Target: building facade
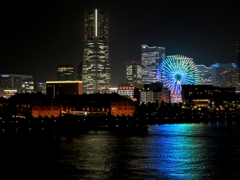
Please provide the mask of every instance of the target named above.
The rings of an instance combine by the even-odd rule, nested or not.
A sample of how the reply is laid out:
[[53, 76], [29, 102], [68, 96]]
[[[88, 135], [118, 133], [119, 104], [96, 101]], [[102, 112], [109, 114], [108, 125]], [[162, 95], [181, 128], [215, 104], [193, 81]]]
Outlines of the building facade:
[[134, 86], [128, 85], [119, 85], [117, 91], [117, 92], [119, 95], [127, 97], [131, 99], [134, 98]]
[[0, 96], [3, 96], [7, 98], [17, 93], [30, 93], [34, 92], [34, 81], [33, 76], [29, 75], [8, 74], [1, 74], [0, 77]]
[[129, 61], [125, 61], [126, 75], [126, 84], [131, 84], [129, 85], [138, 84], [142, 82], [142, 69], [141, 62], [139, 61], [131, 60], [127, 60]]
[[60, 65], [59, 67], [58, 65], [57, 74], [57, 80], [74, 80], [74, 67], [71, 65]]
[[157, 47], [155, 46], [151, 47], [147, 45], [141, 45], [141, 55], [142, 73], [142, 83], [145, 84], [155, 83], [159, 81], [159, 80], [157, 77], [157, 70], [159, 66], [159, 65], [165, 57], [165, 48], [163, 47]]
[[238, 90], [238, 81], [239, 83], [238, 76], [239, 68], [237, 67], [235, 63], [215, 63], [214, 65], [213, 63], [212, 74], [212, 84], [213, 86], [224, 87], [235, 87], [236, 90]]
[[211, 66], [207, 66], [200, 64], [202, 65], [196, 65], [197, 68], [199, 73], [199, 85], [212, 85], [212, 71], [213, 67]]
[[46, 95], [50, 97], [55, 97], [61, 95], [71, 95], [69, 94], [81, 95], [82, 93], [82, 82], [80, 81], [46, 81]]
[[92, 11], [86, 11], [84, 15], [84, 47], [83, 58], [82, 71], [83, 93], [89, 94], [101, 92], [103, 86], [110, 86], [110, 69], [109, 50], [109, 46], [108, 39], [109, 41], [108, 24], [108, 13], [96, 9]]
[[130, 100], [122, 99], [124, 100], [122, 100], [111, 102], [110, 109], [110, 114], [115, 117], [120, 116], [120, 117], [123, 116], [133, 116], [135, 114], [136, 108], [136, 103]]

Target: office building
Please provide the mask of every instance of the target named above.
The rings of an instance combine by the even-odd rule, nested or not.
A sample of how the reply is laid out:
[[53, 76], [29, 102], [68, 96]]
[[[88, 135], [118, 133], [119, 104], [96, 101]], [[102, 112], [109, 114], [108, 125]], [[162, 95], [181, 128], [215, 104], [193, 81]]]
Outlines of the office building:
[[128, 85], [119, 85], [117, 91], [117, 92], [119, 95], [127, 97], [131, 99], [134, 98], [134, 86]]
[[212, 84], [213, 86], [224, 87], [235, 87], [236, 90], [238, 90], [238, 73], [239, 69], [236, 65], [235, 63], [215, 63], [214, 65], [213, 63], [212, 74]]
[[214, 67], [210, 66], [206, 66], [201, 64], [200, 65], [196, 65], [197, 68], [199, 73], [199, 83], [197, 84], [202, 85], [212, 85], [212, 68]]
[[89, 94], [101, 92], [102, 88], [110, 86], [110, 71], [109, 50], [109, 46], [108, 39], [109, 41], [108, 22], [108, 13], [104, 11], [105, 12], [96, 9], [92, 11], [86, 11], [84, 15], [84, 47], [83, 58], [82, 71], [83, 93]]
[[141, 61], [129, 60], [127, 61], [125, 61], [126, 75], [126, 84], [135, 85], [133, 84], [138, 84], [142, 82], [142, 72]]
[[54, 97], [62, 95], [71, 95], [69, 94], [81, 95], [82, 93], [82, 82], [80, 81], [46, 81], [46, 95], [50, 97]]
[[142, 83], [145, 84], [155, 83], [159, 81], [159, 80], [157, 77], [157, 70], [159, 65], [165, 57], [165, 48], [163, 47], [157, 47], [155, 46], [151, 47], [147, 45], [141, 45], [141, 55], [142, 73]]
[[17, 93], [30, 93], [34, 92], [34, 81], [33, 76], [29, 75], [10, 74], [1, 74], [0, 77], [0, 96], [3, 96], [7, 98]]
[[74, 80], [74, 67], [71, 65], [60, 65], [59, 67], [58, 65], [57, 74], [57, 80]]

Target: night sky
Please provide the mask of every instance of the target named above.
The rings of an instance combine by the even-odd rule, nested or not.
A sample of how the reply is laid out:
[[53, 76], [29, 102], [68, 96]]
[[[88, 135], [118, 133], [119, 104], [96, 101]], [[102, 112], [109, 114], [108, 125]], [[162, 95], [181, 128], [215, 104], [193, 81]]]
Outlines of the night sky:
[[112, 85], [117, 85], [121, 83], [125, 83], [125, 72], [124, 61], [128, 59], [133, 60], [140, 60], [141, 56], [141, 45], [146, 44], [153, 46], [166, 47], [166, 55], [180, 54], [194, 59], [196, 64], [204, 64], [208, 65], [218, 62], [236, 62], [235, 46], [240, 33], [240, 1], [215, 1], [203, 0], [199, 1], [161, 0], [107, 0], [103, 1], [99, 0], [59, 1], [42, 1], [23, 1], [16, 3], [13, 1], [6, 1], [1, 4], [1, 33], [0, 74], [6, 73], [13, 74], [25, 74], [32, 75], [36, 81], [56, 80], [57, 74], [57, 66], [64, 64], [71, 64], [75, 66], [82, 58], [83, 50], [83, 19], [84, 11], [98, 8], [109, 12], [109, 39]]

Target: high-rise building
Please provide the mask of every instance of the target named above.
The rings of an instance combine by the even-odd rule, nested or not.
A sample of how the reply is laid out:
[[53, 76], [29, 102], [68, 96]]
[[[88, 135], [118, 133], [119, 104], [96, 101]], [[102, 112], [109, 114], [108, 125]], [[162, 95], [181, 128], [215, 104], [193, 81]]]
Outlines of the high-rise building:
[[159, 65], [165, 57], [165, 47], [157, 47], [155, 46], [151, 47], [147, 45], [141, 45], [141, 55], [142, 73], [142, 83], [145, 84], [155, 83], [159, 81], [157, 77], [157, 70]]
[[125, 60], [126, 74], [126, 84], [131, 84], [129, 85], [138, 84], [142, 82], [142, 71], [141, 62], [139, 61], [131, 60], [133, 61], [130, 60], [126, 61]]
[[237, 63], [238, 67], [240, 67], [240, 35], [236, 44], [236, 49]]
[[60, 65], [59, 67], [58, 65], [57, 74], [57, 80], [74, 80], [74, 67], [71, 65]]
[[238, 73], [239, 69], [236, 65], [235, 63], [215, 63], [214, 65], [213, 63], [212, 74], [212, 84], [213, 86], [226, 87], [235, 87], [236, 91], [238, 88]]
[[29, 75], [8, 74], [7, 74], [1, 74], [0, 77], [0, 96], [10, 97], [10, 96], [15, 94], [18, 93], [30, 93], [34, 92], [34, 81], [33, 76]]
[[210, 66], [206, 66], [201, 64], [200, 65], [196, 65], [197, 68], [199, 73], [199, 79], [200, 79], [198, 84], [201, 85], [212, 85], [212, 68], [214, 67]]
[[96, 9], [92, 11], [86, 11], [84, 15], [84, 45], [83, 60], [82, 71], [83, 93], [89, 94], [101, 92], [102, 88], [110, 85], [110, 71], [109, 50], [109, 46], [108, 42], [109, 38], [108, 27], [108, 12], [102, 11]]

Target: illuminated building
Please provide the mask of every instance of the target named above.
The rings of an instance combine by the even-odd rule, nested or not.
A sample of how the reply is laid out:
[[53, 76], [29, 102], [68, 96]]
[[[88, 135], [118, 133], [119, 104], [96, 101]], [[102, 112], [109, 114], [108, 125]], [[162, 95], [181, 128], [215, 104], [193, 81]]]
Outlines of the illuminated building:
[[162, 80], [164, 87], [166, 87], [170, 90], [171, 94], [171, 101], [174, 102], [182, 102], [182, 85], [195, 85], [199, 83], [199, 75], [198, 70], [192, 59], [185, 56], [179, 55], [174, 55], [170, 56], [167, 56], [162, 62], [159, 66], [158, 73], [158, 78]]
[[131, 60], [133, 61], [127, 60], [129, 61], [125, 61], [126, 73], [126, 84], [131, 84], [129, 85], [138, 84], [142, 82], [142, 71], [141, 62], [139, 61]]
[[46, 95], [51, 97], [55, 97], [61, 95], [73, 94], [80, 95], [82, 94], [82, 82], [80, 81], [46, 81]]
[[60, 102], [50, 101], [39, 101], [37, 102], [32, 102], [31, 109], [31, 114], [33, 118], [45, 118], [45, 117], [49, 118], [53, 117], [56, 118], [60, 117], [61, 113], [61, 104]]
[[211, 102], [211, 101], [213, 97], [213, 86], [211, 85], [182, 85], [182, 100], [183, 104], [189, 104], [193, 103], [197, 106], [195, 107], [208, 107]]
[[236, 48], [237, 62], [237, 66], [240, 67], [240, 35], [236, 44]]
[[126, 99], [124, 99], [120, 100], [111, 102], [110, 112], [112, 116], [116, 117], [119, 116], [133, 116], [136, 110], [136, 103], [130, 100]]
[[118, 94], [122, 96], [129, 97], [130, 99], [134, 98], [134, 86], [126, 85], [119, 85], [117, 91]]
[[59, 67], [58, 65], [57, 76], [57, 80], [74, 80], [74, 67], [71, 65], [60, 65]]
[[29, 75], [8, 74], [7, 74], [1, 74], [0, 79], [0, 96], [4, 96], [8, 98], [9, 97], [17, 93], [30, 93], [34, 92], [34, 81], [33, 76]]
[[83, 93], [89, 94], [92, 93], [98, 93], [102, 91], [102, 87], [108, 87], [110, 84], [110, 63], [109, 59], [108, 28], [108, 13], [96, 9], [92, 11], [86, 11], [84, 15], [84, 47], [83, 58], [82, 71]]
[[142, 83], [144, 84], [148, 84], [158, 82], [159, 79], [157, 77], [157, 69], [159, 65], [165, 57], [165, 48], [163, 47], [155, 47], [157, 46], [151, 47], [147, 45], [141, 45], [141, 55], [142, 73]]
[[213, 67], [211, 66], [200, 65], [196, 65], [197, 68], [199, 73], [199, 85], [212, 85], [212, 71]]
[[146, 103], [145, 104], [150, 102], [151, 103], [160, 103], [161, 101], [168, 102], [166, 103], [170, 102], [170, 90], [169, 92], [168, 88], [165, 87], [164, 88], [162, 83], [153, 83], [149, 84], [145, 84], [143, 88], [141, 89], [139, 89], [140, 95], [140, 102]]
[[215, 63], [214, 65], [213, 63], [212, 76], [212, 84], [213, 86], [224, 87], [235, 87], [237, 91], [239, 87], [238, 82], [238, 75], [239, 69], [236, 65], [235, 63]]
[[195, 104], [195, 108], [202, 107], [207, 107], [211, 105], [221, 104], [225, 101], [235, 101], [237, 96], [236, 97], [235, 88], [233, 87], [218, 87], [210, 85], [182, 85], [182, 99], [184, 104], [187, 104], [185, 103], [191, 104], [191, 103]]
[[149, 88], [145, 88], [141, 90], [140, 91], [140, 102], [146, 104], [149, 102], [153, 102], [153, 91]]
[[118, 87], [103, 87], [102, 89], [102, 93], [105, 94], [117, 93]]

